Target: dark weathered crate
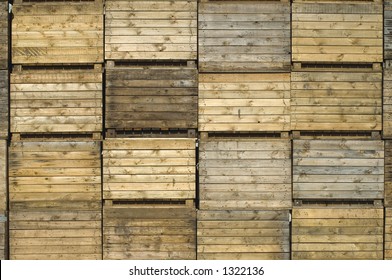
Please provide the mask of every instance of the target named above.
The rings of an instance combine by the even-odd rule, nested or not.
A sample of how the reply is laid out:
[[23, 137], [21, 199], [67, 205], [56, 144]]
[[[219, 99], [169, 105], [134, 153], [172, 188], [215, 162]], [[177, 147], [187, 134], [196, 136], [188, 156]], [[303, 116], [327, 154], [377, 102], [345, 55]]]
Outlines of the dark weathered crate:
[[277, 211], [254, 211], [198, 211], [197, 232], [197, 259], [202, 260], [285, 260], [290, 259], [290, 231], [289, 210]]

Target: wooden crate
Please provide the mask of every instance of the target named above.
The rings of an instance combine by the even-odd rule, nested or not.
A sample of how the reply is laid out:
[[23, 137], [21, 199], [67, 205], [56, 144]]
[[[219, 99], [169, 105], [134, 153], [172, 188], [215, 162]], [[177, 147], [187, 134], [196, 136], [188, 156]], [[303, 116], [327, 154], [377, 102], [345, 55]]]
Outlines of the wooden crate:
[[341, 63], [362, 63], [383, 62], [383, 6], [381, 0], [377, 3], [370, 1], [357, 1], [353, 2], [345, 1], [298, 1], [294, 0], [292, 7], [292, 62]]
[[102, 0], [97, 0], [76, 2], [71, 0], [42, 2], [40, 1], [33, 3], [28, 0], [15, 0], [12, 11], [13, 15], [12, 26], [12, 60], [13, 64], [23, 64], [76, 63], [86, 64], [87, 63], [103, 63], [103, 5]]
[[145, 67], [141, 66], [121, 67], [107, 67], [106, 74], [106, 90], [105, 97], [106, 115], [105, 120], [106, 128], [119, 129], [127, 130], [137, 128], [159, 128], [163, 129], [182, 128], [197, 128], [197, 71], [195, 64], [188, 66], [151, 66]]
[[196, 156], [195, 139], [177, 138], [166, 139], [160, 138], [132, 138], [128, 139], [122, 138], [117, 139], [106, 139], [103, 144], [103, 195], [104, 199], [120, 199], [131, 200], [175, 199], [179, 200], [194, 199], [196, 195]]
[[141, 0], [106, 0], [105, 9], [105, 59], [116, 60], [147, 60], [151, 59], [156, 60], [197, 60], [197, 0], [153, 0], [149, 1]]
[[382, 130], [382, 73], [372, 72], [292, 72], [291, 77], [291, 126], [292, 130], [328, 130], [333, 131]]
[[383, 138], [386, 139], [392, 139], [392, 69], [391, 64], [388, 60], [387, 65], [383, 72]]
[[199, 74], [199, 122], [198, 126], [200, 131], [290, 131], [290, 74], [285, 73], [283, 74]]
[[0, 5], [0, 69], [8, 69], [8, 63], [9, 49], [8, 44], [9, 46], [9, 24], [8, 5], [8, 1], [1, 0]]
[[289, 210], [273, 211], [254, 211], [198, 211], [197, 220], [197, 259], [202, 260], [287, 260], [290, 258], [290, 231]]
[[379, 140], [298, 140], [293, 140], [293, 198], [304, 200], [332, 200], [336, 199], [341, 200], [379, 200], [384, 198], [384, 142]]
[[387, 260], [392, 260], [392, 208], [385, 208], [385, 240], [384, 259]]
[[8, 223], [7, 216], [3, 214], [6, 212], [2, 212], [2, 213], [0, 216], [0, 260], [7, 260], [8, 258]]
[[167, 204], [158, 204], [154, 205], [146, 204], [119, 204], [107, 205], [105, 204], [103, 212], [103, 260], [110, 260], [150, 259], [155, 260], [192, 260], [196, 259], [196, 209], [185, 205]]
[[385, 140], [385, 161], [384, 165], [385, 171], [385, 178], [384, 193], [385, 191], [384, 200], [384, 205], [387, 207], [392, 207], [392, 140]]
[[100, 143], [91, 141], [74, 141], [21, 142], [11, 142], [9, 150], [10, 242], [10, 259], [102, 259], [101, 213], [102, 207]]
[[0, 139], [4, 139], [8, 138], [9, 130], [9, 88], [8, 81], [9, 79], [7, 70], [0, 70]]
[[7, 166], [8, 161], [7, 157], [8, 153], [7, 148], [7, 141], [5, 140], [0, 140], [0, 214], [6, 212], [7, 210], [8, 195], [7, 178]]
[[36, 69], [19, 71], [14, 71], [11, 75], [10, 103], [11, 125], [11, 133], [84, 133], [101, 132], [103, 124], [102, 115], [102, 69], [97, 69], [76, 69], [72, 68], [64, 70], [47, 68], [43, 70]]
[[390, 0], [384, 0], [384, 51], [384, 59], [392, 59], [392, 1]]
[[202, 1], [199, 5], [199, 16], [198, 20], [199, 30], [199, 68], [201, 72], [289, 72], [291, 63], [290, 48], [290, 1], [220, 1], [208, 0], [210, 1]]
[[291, 167], [291, 141], [287, 139], [268, 139], [230, 138], [228, 139], [211, 139], [207, 141], [201, 140], [199, 151], [199, 178], [200, 210], [243, 210], [288, 209], [292, 208]]
[[377, 208], [372, 206], [366, 207], [360, 205], [346, 206], [335, 206], [313, 207], [310, 206], [293, 208], [292, 223], [292, 259], [297, 260], [358, 260], [362, 259], [367, 260], [381, 260], [383, 257], [383, 236], [384, 212], [382, 207]]

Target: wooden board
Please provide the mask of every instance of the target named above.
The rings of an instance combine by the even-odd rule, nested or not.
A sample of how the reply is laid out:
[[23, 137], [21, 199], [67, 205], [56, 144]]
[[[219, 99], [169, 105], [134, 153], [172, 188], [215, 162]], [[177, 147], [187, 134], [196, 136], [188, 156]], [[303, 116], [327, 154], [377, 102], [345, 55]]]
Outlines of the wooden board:
[[385, 208], [385, 244], [384, 259], [387, 260], [392, 260], [392, 208]]
[[350, 207], [338, 206], [312, 207], [294, 207], [292, 217], [292, 259], [297, 260], [381, 260], [383, 257], [383, 234], [384, 212], [382, 207], [377, 208], [372, 206], [366, 207], [356, 206], [354, 205]]
[[199, 179], [200, 209], [205, 210], [240, 210], [289, 209], [292, 207], [291, 168], [291, 141], [286, 139], [254, 139], [212, 139], [207, 141], [201, 140], [199, 151]]
[[10, 240], [10, 259], [102, 259], [101, 224], [101, 213], [102, 209], [100, 142], [64, 141], [48, 141], [44, 142], [12, 142], [9, 149]]
[[199, 32], [199, 68], [201, 72], [289, 72], [291, 60], [290, 53], [290, 3], [285, 1], [203, 1], [199, 5], [199, 16], [198, 20]]
[[8, 258], [8, 228], [7, 230], [8, 225], [7, 216], [3, 215], [4, 213], [3, 211], [2, 214], [0, 216], [0, 260], [7, 260]]
[[0, 5], [0, 69], [8, 69], [8, 65], [9, 61], [8, 62], [9, 50], [9, 22], [8, 5], [8, 1], [1, 0]]
[[373, 3], [369, 1], [347, 2], [313, 1], [307, 1], [303, 3], [294, 1], [292, 8], [292, 62], [340, 63], [362, 63], [383, 62], [383, 7], [382, 3]]
[[197, 258], [200, 260], [286, 260], [290, 259], [290, 233], [289, 210], [277, 211], [257, 211], [198, 211], [197, 232]]
[[7, 149], [8, 149], [6, 140], [0, 140], [0, 214], [6, 212], [7, 210], [8, 197], [7, 176], [7, 168], [8, 162], [7, 157], [8, 153]]
[[192, 260], [196, 259], [196, 209], [192, 207], [188, 207], [177, 205], [164, 204], [158, 205], [139, 204], [133, 205], [121, 205], [104, 206], [103, 215], [103, 260]]
[[339, 199], [340, 200], [372, 200], [384, 198], [384, 143], [380, 140], [293, 140], [293, 198], [306, 200], [310, 199], [329, 200]]
[[392, 1], [390, 0], [384, 0], [384, 51], [384, 59], [387, 60], [392, 59]]
[[9, 88], [8, 81], [9, 79], [7, 70], [0, 70], [0, 139], [6, 139], [8, 138], [9, 130]]
[[18, 1], [13, 5], [12, 36], [12, 60], [13, 64], [21, 64], [78, 63], [82, 64], [91, 63], [103, 63], [103, 5], [102, 0], [75, 2], [71, 0], [56, 2], [57, 1], [43, 2]]
[[196, 156], [195, 139], [177, 138], [171, 138], [167, 139], [159, 138], [153, 138], [143, 139], [139, 138], [127, 139], [106, 139], [103, 143], [103, 195], [104, 199], [135, 199], [140, 200], [147, 199], [156, 199], [160, 200], [169, 199], [176, 199], [181, 200], [194, 199], [196, 195]]
[[123, 0], [106, 0], [105, 9], [105, 59], [116, 60], [197, 60], [197, 0], [178, 0], [174, 1], [168, 0], [135, 0], [131, 1]]
[[75, 133], [84, 133], [101, 132], [103, 124], [102, 115], [102, 71], [97, 69], [72, 70], [74, 69], [64, 70], [51, 69], [41, 70], [34, 69], [32, 70], [14, 71], [11, 75], [10, 97], [11, 131], [13, 133], [58, 133], [62, 132]]
[[290, 74], [285, 73], [283, 74], [199, 74], [199, 122], [198, 120], [199, 131], [290, 131]]
[[389, 68], [384, 68], [383, 75], [383, 138], [388, 139], [392, 139], [392, 67], [387, 67]]
[[382, 130], [382, 73], [350, 72], [292, 72], [291, 77], [291, 126], [292, 130], [300, 130], [361, 131]]
[[106, 103], [106, 115], [105, 120], [106, 128], [129, 130], [135, 128], [159, 128], [163, 129], [184, 128], [197, 128], [197, 70], [195, 66], [185, 67], [150, 66], [148, 67], [107, 67], [106, 74], [106, 91], [105, 95]]
[[385, 184], [384, 186], [385, 190], [384, 201], [384, 205], [387, 207], [392, 207], [392, 140], [385, 140]]

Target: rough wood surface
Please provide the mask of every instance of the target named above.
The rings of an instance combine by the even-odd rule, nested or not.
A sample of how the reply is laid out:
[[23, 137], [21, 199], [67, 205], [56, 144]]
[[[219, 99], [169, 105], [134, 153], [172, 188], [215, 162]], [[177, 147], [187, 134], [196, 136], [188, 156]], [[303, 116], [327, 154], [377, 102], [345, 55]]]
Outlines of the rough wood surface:
[[9, 43], [9, 35], [8, 8], [8, 1], [1, 1], [0, 4], [0, 69], [8, 69]]
[[385, 211], [385, 244], [384, 259], [387, 260], [392, 260], [392, 208], [386, 208]]
[[292, 72], [291, 77], [291, 126], [292, 130], [336, 130], [341, 131], [364, 130], [382, 130], [382, 73], [339, 72]]
[[9, 90], [8, 79], [9, 81], [8, 75], [8, 71], [6, 70], [0, 70], [0, 139], [4, 139], [8, 138], [9, 130]]
[[8, 225], [7, 216], [4, 215], [4, 213], [3, 211], [1, 215], [0, 213], [0, 260], [4, 260], [8, 259], [8, 231], [7, 229]]
[[392, 67], [387, 67], [389, 68], [384, 68], [383, 77], [383, 138], [390, 139], [392, 139]]
[[289, 210], [281, 211], [198, 211], [197, 232], [197, 258], [200, 260], [287, 260], [290, 258], [290, 235]]
[[385, 187], [384, 205], [387, 207], [392, 207], [392, 140], [385, 140], [385, 167], [384, 165], [385, 171], [385, 182], [384, 189]]
[[199, 68], [201, 72], [289, 72], [291, 60], [290, 53], [290, 2], [262, 1], [206, 1], [199, 4], [199, 16], [198, 20], [199, 32]]
[[290, 74], [199, 74], [199, 131], [290, 131]]
[[102, 259], [101, 229], [101, 195], [101, 173], [100, 142], [63, 141], [65, 142], [12, 142], [9, 151], [10, 233], [10, 259]]
[[153, 128], [169, 129], [178, 128], [197, 128], [197, 70], [195, 66], [191, 67], [178, 67], [152, 66], [150, 67], [121, 67], [107, 68], [106, 73], [106, 117], [105, 119], [106, 129], [110, 128], [114, 129]]
[[392, 1], [390, 0], [384, 0], [384, 51], [384, 59], [392, 59]]
[[322, 200], [335, 199], [356, 200], [366, 199], [371, 200], [384, 198], [384, 143], [380, 140], [293, 140], [293, 195], [294, 199], [318, 199]]
[[194, 199], [196, 195], [196, 156], [195, 139], [177, 138], [164, 139], [160, 138], [132, 139], [106, 139], [103, 143], [103, 199], [178, 199], [183, 200]]
[[103, 124], [102, 115], [102, 74], [100, 70], [89, 69], [79, 70], [59, 70], [55, 69], [51, 70], [33, 70], [14, 71], [11, 75], [10, 98], [11, 132], [16, 133], [44, 133], [65, 132], [84, 133], [101, 132]]
[[292, 8], [292, 62], [317, 62], [324, 63], [328, 62], [351, 63], [362, 63], [383, 62], [383, 7], [382, 3], [363, 2], [351, 2], [307, 1], [304, 3], [294, 1]]
[[241, 139], [220, 139], [204, 141], [201, 139], [199, 153], [199, 179], [200, 209], [205, 210], [235, 210], [290, 209], [292, 205], [291, 172], [291, 144], [290, 140]]
[[179, 206], [173, 205], [140, 205], [122, 205], [104, 206], [103, 215], [103, 259], [106, 260], [166, 260], [192, 260], [196, 259], [196, 209], [192, 207]]
[[383, 259], [383, 235], [384, 213], [383, 208], [354, 206], [350, 208], [345, 208], [338, 206], [332, 206], [315, 208], [305, 207], [297, 207], [293, 208], [292, 225], [292, 259], [297, 260], [379, 260]]
[[135, 0], [131, 1], [117, 0], [106, 0], [105, 9], [105, 59], [118, 60], [130, 59], [141, 60], [149, 59], [158, 60], [197, 60], [197, 0], [178, 0], [174, 1], [166, 0]]
[[0, 140], [0, 216], [3, 212], [4, 214], [7, 210], [7, 195], [8, 191], [7, 182], [7, 171], [8, 159], [7, 161], [8, 152], [7, 141], [5, 140]]
[[12, 64], [84, 63], [103, 63], [103, 4], [101, 0], [77, 2], [73, 1], [49, 2], [18, 2], [13, 5], [12, 36]]

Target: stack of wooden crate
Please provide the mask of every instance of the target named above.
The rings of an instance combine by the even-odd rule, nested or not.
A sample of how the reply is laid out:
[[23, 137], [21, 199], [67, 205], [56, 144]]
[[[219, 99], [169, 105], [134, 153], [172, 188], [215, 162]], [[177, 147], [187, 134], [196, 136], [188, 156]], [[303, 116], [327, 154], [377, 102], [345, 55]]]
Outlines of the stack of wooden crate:
[[102, 259], [101, 213], [102, 209], [101, 167], [102, 99], [103, 27], [103, 4], [101, 0], [75, 2], [71, 1], [36, 2], [17, 0], [13, 4], [12, 39], [12, 60], [13, 66], [10, 82], [10, 130], [12, 137], [9, 152], [10, 259]]
[[379, 1], [343, 1], [335, 2], [320, 0], [294, 0], [292, 7], [292, 55], [293, 69], [291, 81], [291, 103], [292, 107], [291, 126], [293, 133], [293, 197], [294, 201], [292, 229], [292, 259], [383, 259], [383, 235], [382, 231], [384, 214], [382, 202], [384, 198], [384, 142], [379, 138], [382, 127], [382, 116], [383, 6]]
[[103, 259], [196, 259], [196, 210], [194, 201], [196, 197], [196, 142], [197, 116], [197, 90], [198, 74], [196, 65], [197, 53], [197, 0], [172, 1], [168, 0], [141, 1], [107, 0], [105, 7], [105, 49], [106, 71], [105, 113], [105, 139], [103, 145]]
[[291, 142], [288, 136], [290, 128], [290, 3], [286, 1], [216, 1], [210, 0], [199, 3], [199, 71], [204, 72], [199, 75], [199, 106], [198, 127], [201, 134], [199, 153], [199, 181], [200, 209], [198, 213], [198, 239], [197, 253], [198, 259], [290, 259], [289, 230], [289, 210], [292, 206], [291, 187]]
[[9, 63], [8, 59], [9, 31], [9, 24], [8, 1], [2, 0], [0, 2], [0, 259], [3, 260], [8, 258], [8, 253], [7, 248], [8, 244], [7, 231], [7, 222], [8, 217], [7, 212], [7, 201], [8, 195], [7, 188], [7, 152], [9, 132], [8, 122], [9, 116], [9, 108], [8, 104], [9, 96], [9, 69], [8, 65]]

